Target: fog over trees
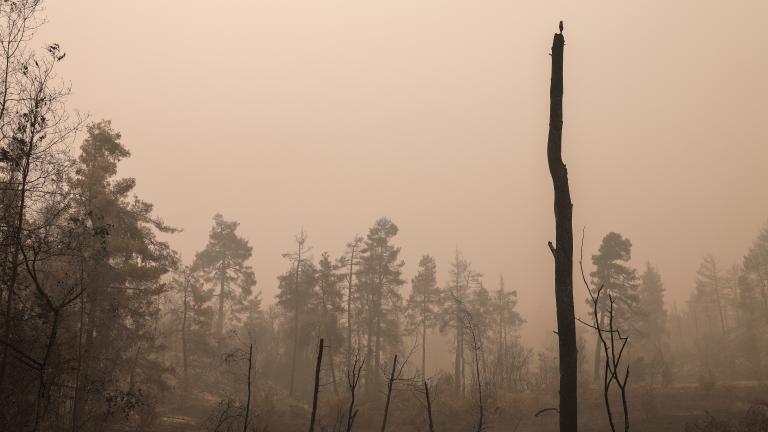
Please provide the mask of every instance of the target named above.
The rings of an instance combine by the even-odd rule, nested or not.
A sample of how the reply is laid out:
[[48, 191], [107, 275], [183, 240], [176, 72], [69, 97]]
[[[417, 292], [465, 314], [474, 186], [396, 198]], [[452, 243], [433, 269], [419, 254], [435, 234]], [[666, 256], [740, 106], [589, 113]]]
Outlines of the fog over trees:
[[[543, 124], [535, 146], [541, 157], [532, 172], [551, 176], [552, 187], [535, 191], [547, 198], [547, 211], [500, 196], [519, 213], [535, 213], [551, 237], [538, 238], [535, 252], [503, 233], [505, 226], [479, 227], [484, 219], [465, 220], [467, 228], [485, 229], [546, 267], [546, 285], [531, 284], [524, 260], [498, 269], [504, 251], [494, 246], [463, 248], [460, 233], [441, 230], [439, 216], [415, 225], [405, 210], [386, 207], [391, 199], [366, 183], [375, 177], [364, 170], [347, 179], [346, 188], [329, 189], [323, 178], [306, 174], [302, 151], [281, 172], [286, 182], [299, 179], [301, 195], [285, 198], [306, 207], [309, 227], [313, 207], [324, 207], [336, 222], [325, 232], [300, 225], [285, 231], [280, 207], [264, 205], [251, 186], [233, 181], [213, 194], [207, 188], [223, 171], [197, 171], [177, 193], [198, 195], [191, 207], [180, 196], [158, 205], [162, 209], [183, 205], [199, 241], [192, 250], [175, 240], [192, 231], [143, 198], [159, 184], [152, 170], [132, 178], [125, 169], [140, 146], [112, 120], [74, 110], [72, 100], [79, 84], [63, 72], [74, 54], [63, 44], [39, 40], [51, 17], [40, 0], [0, 2], [0, 409], [0, 432], [205, 431], [217, 432], [316, 431], [630, 431], [768, 431], [768, 212], [757, 216], [767, 222], [750, 232], [751, 242], [736, 254], [684, 244], [685, 259], [701, 262], [696, 269], [675, 262], [642, 229], [634, 230], [623, 212], [597, 215], [595, 226], [616, 225], [616, 230], [594, 230], [572, 212], [593, 203], [583, 185], [586, 149], [572, 144], [566, 124], [585, 120], [569, 104], [588, 110], [589, 101], [568, 99], [570, 89], [583, 84], [580, 74], [570, 75], [570, 64], [584, 61], [583, 40], [572, 41], [562, 20], [549, 48], [546, 40], [530, 42], [540, 48], [541, 64], [530, 68], [549, 78], [549, 134], [545, 142]], [[411, 165], [386, 173], [389, 194], [413, 197], [427, 207], [442, 190], [404, 182]], [[207, 150], [212, 168], [224, 152], [233, 177], [244, 154], [228, 152], [213, 138]], [[440, 212], [494, 213], [477, 199], [455, 200]], [[228, 210], [234, 200], [259, 202], [259, 217], [243, 217]], [[388, 148], [382, 146], [366, 154], [368, 171], [376, 171]], [[270, 247], [253, 231], [257, 227], [281, 239], [282, 248]], [[438, 231], [441, 242], [413, 242], [411, 235]], [[470, 184], [479, 173], [469, 169], [449, 175]], [[665, 192], [654, 190], [654, 195], [632, 197], [650, 207]], [[160, 95], [146, 94], [145, 108], [168, 102]], [[435, 144], [431, 157], [450, 158], [451, 149]], [[603, 183], [635, 182], [630, 168], [623, 179], [606, 176]], [[687, 288], [668, 275], [687, 271]], [[211, 121], [212, 136], [229, 125]], [[273, 273], [263, 270], [266, 259], [280, 267]], [[681, 175], [697, 169], [693, 163], [675, 170]], [[259, 134], [241, 145], [259, 146]], [[318, 147], [316, 165], [328, 164]], [[188, 164], [181, 147], [175, 163]], [[746, 230], [729, 220], [723, 229]], [[670, 220], [692, 214], [669, 212]], [[170, 177], [176, 167], [158, 167]], [[421, 171], [409, 181], [430, 176]], [[751, 200], [765, 201], [757, 190]]]

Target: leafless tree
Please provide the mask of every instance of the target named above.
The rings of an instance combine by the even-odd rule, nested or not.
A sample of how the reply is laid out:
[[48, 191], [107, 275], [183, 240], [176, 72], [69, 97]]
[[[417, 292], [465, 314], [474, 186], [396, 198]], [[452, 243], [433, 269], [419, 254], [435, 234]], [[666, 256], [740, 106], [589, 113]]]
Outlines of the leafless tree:
[[318, 396], [320, 383], [320, 374], [322, 362], [324, 344], [323, 338], [320, 338], [318, 347], [318, 351], [315, 372], [315, 377], [313, 393], [313, 399], [310, 423], [309, 428], [309, 432], [313, 432], [317, 413], [318, 400]]
[[251, 383], [252, 372], [253, 362], [253, 344], [250, 344], [249, 348], [248, 365], [247, 390], [247, 397], [245, 406], [245, 410], [243, 428], [243, 432], [247, 432], [250, 414], [250, 409], [252, 392]]
[[423, 382], [426, 402], [426, 409], [428, 417], [428, 424], [429, 432], [434, 432], [433, 418], [432, 413], [432, 408], [430, 395], [429, 388], [427, 381]]
[[355, 408], [356, 398], [356, 394], [362, 373], [366, 360], [364, 357], [361, 358], [358, 350], [353, 357], [351, 368], [347, 370], [347, 382], [350, 395], [350, 400], [347, 413], [346, 432], [351, 432], [357, 415], [359, 411]]
[[603, 372], [603, 395], [606, 412], [611, 430], [617, 432], [610, 398], [613, 384], [618, 387], [621, 399], [624, 422], [624, 431], [628, 432], [630, 427], [627, 394], [627, 384], [630, 372], [629, 366], [622, 366], [623, 355], [628, 342], [628, 336], [622, 336], [621, 330], [614, 325], [615, 314], [614, 307], [615, 300], [610, 294], [606, 329], [599, 316], [598, 307], [603, 288], [601, 285], [594, 293], [590, 289], [584, 273], [582, 260], [583, 256], [583, 235], [582, 233], [581, 256], [579, 263], [582, 279], [592, 302], [592, 323], [577, 319], [581, 323], [595, 330], [602, 347], [605, 358]]
[[[0, 293], [4, 295], [2, 340], [9, 342], [12, 338], [19, 276], [22, 266], [22, 251], [28, 235], [45, 227], [40, 223], [49, 219], [54, 204], [59, 204], [59, 210], [65, 209], [61, 195], [68, 193], [63, 185], [72, 165], [64, 144], [75, 135], [80, 123], [72, 120], [64, 105], [70, 89], [60, 81], [55, 73], [56, 65], [65, 57], [58, 44], [49, 45], [45, 55], [24, 52], [24, 45], [27, 40], [24, 32], [29, 31], [38, 2], [5, 2], [0, 7], [0, 34], [0, 55], [5, 56], [5, 65], [14, 71], [1, 71], [0, 93], [0, 160], [3, 177], [0, 181], [0, 193], [3, 197], [2, 219], [0, 223], [0, 235], [2, 247], [7, 250], [9, 263], [3, 266], [2, 278], [4, 285]], [[4, 388], [9, 347], [4, 345], [0, 359], [0, 394]], [[27, 226], [31, 221], [37, 221], [33, 226]]]
[[483, 432], [485, 425], [485, 402], [483, 396], [483, 382], [481, 374], [481, 356], [482, 348], [481, 343], [478, 337], [476, 326], [471, 312], [462, 304], [463, 320], [465, 327], [472, 340], [471, 350], [474, 358], [475, 374], [475, 378], [478, 401], [478, 420], [475, 432]]
[[385, 432], [388, 416], [393, 386], [397, 369], [398, 357], [399, 356], [395, 355], [393, 360], [393, 364], [389, 378], [388, 378], [386, 399], [381, 428], [381, 432]]
[[561, 20], [560, 31], [554, 35], [551, 55], [552, 59], [549, 131], [547, 147], [548, 164], [553, 183], [554, 195], [554, 207], [556, 223], [556, 237], [555, 246], [549, 241], [549, 247], [555, 260], [555, 288], [560, 370], [559, 404], [560, 432], [575, 432], [578, 428], [577, 415], [577, 389], [578, 373], [577, 366], [578, 358], [574, 317], [573, 288], [573, 253], [572, 208], [567, 170], [562, 158], [563, 94], [563, 59], [564, 47], [563, 24]]

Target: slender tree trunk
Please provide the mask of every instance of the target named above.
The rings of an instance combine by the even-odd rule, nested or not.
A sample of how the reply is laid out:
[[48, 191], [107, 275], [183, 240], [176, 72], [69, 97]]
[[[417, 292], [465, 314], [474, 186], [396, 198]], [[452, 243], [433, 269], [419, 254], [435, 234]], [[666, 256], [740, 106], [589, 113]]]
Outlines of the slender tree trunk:
[[424, 382], [424, 386], [427, 405], [428, 422], [429, 432], [434, 432], [434, 431], [431, 402], [428, 384], [425, 380]]
[[721, 325], [722, 334], [724, 335], [726, 332], [726, 322], [724, 314], [723, 306], [722, 306], [720, 294], [719, 289], [718, 277], [716, 268], [715, 267], [714, 272], [713, 288], [715, 293], [716, 302], [719, 314]]
[[100, 354], [95, 329], [101, 329], [107, 321], [99, 314], [103, 310], [102, 303], [106, 288], [109, 284], [108, 278], [103, 272], [106, 267], [108, 241], [106, 228], [102, 217], [98, 215], [94, 209], [89, 209], [89, 219], [94, 235], [99, 235], [98, 253], [93, 257], [87, 279], [87, 289], [81, 302], [83, 316], [81, 316], [82, 347], [79, 363], [79, 371], [80, 381], [73, 405], [73, 432], [87, 430], [85, 425], [88, 421], [88, 417], [84, 415], [89, 405], [89, 399], [87, 389], [94, 375], [100, 372], [99, 358]]
[[609, 374], [610, 374], [609, 360], [606, 353], [606, 356], [604, 370], [604, 374], [603, 395], [604, 403], [609, 424], [611, 431], [615, 431], [615, 424], [613, 419], [613, 415], [610, 400], [610, 390], [612, 381]]
[[356, 248], [356, 244], [352, 243], [350, 253], [349, 270], [347, 278], [348, 285], [347, 300], [347, 341], [346, 364], [347, 372], [352, 368], [352, 337], [353, 333], [352, 308], [352, 295], [353, 289], [354, 267]]
[[39, 430], [41, 420], [45, 413], [45, 407], [47, 398], [46, 381], [46, 372], [52, 351], [57, 337], [59, 324], [59, 309], [52, 310], [53, 318], [44, 355], [40, 365], [37, 396], [34, 423], [32, 431], [35, 432]]
[[465, 337], [463, 325], [462, 325], [460, 333], [460, 342], [459, 349], [460, 357], [459, 355], [460, 363], [460, 370], [459, 374], [460, 378], [460, 396], [463, 398], [466, 393], [466, 387], [465, 364], [465, 356], [464, 339]]
[[320, 381], [320, 375], [323, 352], [323, 339], [321, 338], [319, 343], [317, 359], [315, 373], [315, 377], [313, 395], [313, 399], [311, 415], [310, 423], [309, 428], [309, 432], [313, 432], [316, 418], [318, 402], [318, 396]]
[[422, 378], [426, 381], [426, 337], [427, 333], [426, 324], [426, 320], [423, 316], [422, 321], [422, 351], [421, 368]]
[[[299, 342], [299, 307], [298, 300], [295, 300], [296, 302], [294, 313], [294, 340], [291, 364], [291, 372], [289, 390], [289, 396], [294, 397], [296, 366]], [[296, 269], [296, 273], [294, 287], [295, 293], [294, 298], [298, 295], [300, 279], [301, 259], [301, 246], [298, 250]]]
[[[97, 314], [99, 299], [99, 293], [95, 290], [91, 290], [90, 300], [88, 306], [87, 318], [81, 327], [84, 335], [82, 346], [82, 351], [79, 370], [80, 379], [80, 383], [75, 394], [75, 400], [73, 404], [73, 432], [76, 432], [84, 429], [82, 422], [83, 416], [88, 402], [87, 397], [86, 386], [90, 382], [93, 371], [92, 366], [95, 360], [93, 358], [94, 348], [94, 329], [98, 321]], [[95, 283], [90, 286], [97, 286]]]
[[253, 359], [253, 345], [251, 342], [249, 349], [248, 366], [247, 389], [247, 396], [245, 408], [245, 415], [244, 419], [243, 432], [247, 432], [248, 428], [250, 412], [252, 390], [251, 383]]
[[373, 394], [375, 387], [375, 375], [377, 371], [371, 367], [373, 360], [374, 323], [373, 312], [369, 306], [367, 321], [368, 320], [366, 343], [366, 357], [367, 361], [365, 367], [366, 367], [365, 374], [365, 394], [369, 396]]
[[[11, 259], [11, 272], [8, 283], [5, 311], [5, 318], [3, 338], [6, 342], [11, 343], [12, 327], [12, 319], [14, 308], [15, 287], [18, 279], [22, 241], [22, 236], [26, 202], [27, 186], [30, 167], [30, 160], [32, 148], [32, 142], [30, 142], [28, 150], [25, 153], [24, 165], [22, 170], [19, 188], [19, 204], [15, 215], [16, 219], [12, 235], [14, 244]], [[6, 375], [9, 346], [3, 345], [2, 357], [0, 359], [0, 395], [4, 392], [5, 379]]]
[[563, 98], [563, 63], [564, 39], [562, 32], [554, 35], [552, 49], [552, 70], [550, 96], [550, 117], [547, 150], [549, 170], [553, 181], [556, 228], [556, 245], [549, 244], [555, 260], [555, 290], [559, 347], [560, 375], [560, 404], [559, 412], [561, 432], [574, 432], [578, 430], [577, 415], [577, 352], [573, 295], [573, 252], [572, 207], [566, 166], [563, 162], [561, 153], [563, 116], [562, 102]]
[[[595, 384], [599, 383], [601, 377], [602, 369], [601, 357], [602, 353], [602, 343], [599, 334], [597, 336], [596, 334], [594, 355], [593, 362], [594, 360], [593, 375], [593, 380]], [[601, 315], [599, 324], [600, 324], [601, 329], [604, 324], [604, 316]]]
[[187, 331], [188, 298], [189, 281], [185, 279], [184, 283], [183, 302], [183, 311], [181, 335], [182, 337], [182, 353], [183, 375], [183, 396], [186, 401], [186, 394], [187, 396], [189, 382], [188, 369]]
[[461, 365], [462, 357], [462, 344], [461, 342], [463, 325], [460, 313], [459, 297], [458, 297], [460, 288], [457, 281], [457, 297], [454, 301], [455, 305], [455, 332], [456, 342], [454, 364], [454, 396], [458, 398], [461, 392], [461, 375], [462, 369]]
[[473, 332], [473, 343], [474, 359], [476, 376], [477, 390], [478, 394], [479, 414], [478, 422], [476, 432], [482, 432], [483, 428], [484, 420], [484, 406], [482, 388], [482, 384], [480, 372], [479, 357], [479, 347], [476, 340], [474, 340], [475, 337]]
[[381, 432], [385, 432], [387, 423], [389, 409], [391, 398], [393, 385], [395, 377], [397, 366], [397, 354], [394, 357], [392, 370], [388, 382], [387, 391], [387, 395], [385, 405], [381, 429]]
[[[381, 312], [377, 313], [375, 329], [376, 335], [375, 333], [374, 358], [374, 370], [376, 371], [381, 369], [381, 334], [380, 313]], [[378, 375], [373, 375], [376, 377], [374, 381], [378, 384]]]
[[[331, 377], [333, 388], [334, 393], [338, 398], [339, 394], [337, 383], [334, 357], [334, 352], [330, 352], [328, 357], [329, 359], [329, 366], [331, 374]], [[330, 350], [333, 347], [329, 347]]]
[[504, 304], [503, 287], [500, 291], [499, 301], [500, 307], [500, 311], [498, 321], [498, 347], [496, 363], [497, 372], [496, 373], [499, 384], [501, 388], [506, 388], [505, 382], [506, 380], [505, 371], [503, 365], [503, 357], [506, 353], [504, 343], [503, 313]]
[[352, 359], [352, 336], [353, 332], [352, 325], [352, 304], [351, 300], [352, 292], [352, 285], [351, 281], [352, 273], [352, 266], [350, 263], [350, 280], [348, 285], [347, 302], [347, 341], [346, 364], [346, 369], [349, 370], [351, 369]]
[[72, 432], [77, 432], [78, 428], [78, 408], [80, 388], [80, 379], [82, 367], [82, 343], [85, 313], [85, 294], [80, 299], [80, 321], [78, 330], [77, 345], [77, 366], [75, 374], [74, 395], [72, 409]]
[[[383, 312], [383, 293], [384, 289], [383, 272], [380, 266], [378, 270], [377, 284], [375, 318], [375, 334], [374, 371], [378, 371], [381, 370], [381, 365], [382, 339], [381, 335], [382, 331], [381, 320]], [[376, 372], [374, 375], [374, 382], [378, 388], [379, 380], [379, 376]]]
[[299, 311], [295, 309], [294, 314], [294, 336], [292, 352], [291, 367], [291, 372], [289, 390], [289, 396], [292, 397], [294, 396], [295, 384], [295, 376], [297, 359], [299, 343]]
[[218, 313], [216, 325], [216, 332], [220, 343], [223, 336], [224, 317], [225, 309], [225, 286], [226, 272], [224, 268], [224, 263], [222, 262], [221, 266], [220, 285], [219, 296]]
[[[19, 264], [19, 246], [14, 246], [14, 252], [11, 258], [11, 273], [8, 284], [5, 308], [5, 321], [4, 325], [3, 338], [6, 342], [10, 342], [12, 331], [12, 318], [14, 307], [15, 288]], [[8, 345], [3, 345], [2, 357], [0, 360], [0, 395], [4, 392], [8, 355]]]
[[347, 372], [347, 381], [350, 394], [350, 400], [347, 415], [347, 419], [346, 432], [351, 432], [358, 411], [355, 407], [356, 397], [356, 392], [359, 384], [360, 374], [363, 369], [365, 362], [366, 362], [364, 357], [361, 363], [357, 363], [360, 355], [356, 354], [355, 359], [351, 367]]
[[599, 382], [601, 370], [601, 350], [602, 352], [601, 342], [599, 336], [596, 336], [594, 355], [593, 381], [596, 383]]

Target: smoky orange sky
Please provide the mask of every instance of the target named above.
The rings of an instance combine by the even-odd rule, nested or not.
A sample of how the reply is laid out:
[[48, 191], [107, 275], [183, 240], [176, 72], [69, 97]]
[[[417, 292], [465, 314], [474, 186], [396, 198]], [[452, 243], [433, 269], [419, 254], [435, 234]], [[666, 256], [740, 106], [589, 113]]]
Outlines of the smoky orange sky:
[[[441, 284], [446, 279], [449, 261], [457, 245], [492, 289], [503, 272], [509, 288], [518, 290], [521, 311], [528, 322], [523, 333], [525, 342], [537, 345], [554, 338], [553, 262], [546, 243], [554, 237], [551, 182], [546, 164], [550, 46], [560, 18], [566, 25], [564, 150], [572, 187], [575, 232], [586, 226], [585, 259], [587, 263], [607, 231], [618, 231], [633, 241], [633, 265], [641, 270], [647, 260], [660, 267], [670, 305], [685, 306], [702, 255], [712, 252], [724, 267], [739, 261], [768, 217], [768, 134], [765, 101], [768, 96], [768, 52], [764, 40], [768, 3], [763, 0], [526, 1], [410, 0], [134, 1], [69, 0], [47, 3], [48, 24], [39, 32], [40, 43], [59, 42], [68, 55], [59, 72], [74, 87], [70, 105], [97, 118], [110, 118], [134, 156], [122, 164], [121, 175], [137, 177], [137, 191], [169, 223], [185, 230], [169, 239], [188, 263], [205, 244], [214, 213], [239, 221], [254, 250], [252, 262], [266, 303], [272, 303], [278, 274], [288, 266], [280, 254], [292, 248], [294, 234], [304, 226], [316, 256], [325, 249], [337, 256], [355, 233], [365, 234], [376, 218], [388, 215], [401, 229], [396, 241], [406, 262], [405, 275], [410, 281], [421, 253], [431, 253], [437, 260]], [[585, 289], [576, 283], [576, 305], [584, 312]]]

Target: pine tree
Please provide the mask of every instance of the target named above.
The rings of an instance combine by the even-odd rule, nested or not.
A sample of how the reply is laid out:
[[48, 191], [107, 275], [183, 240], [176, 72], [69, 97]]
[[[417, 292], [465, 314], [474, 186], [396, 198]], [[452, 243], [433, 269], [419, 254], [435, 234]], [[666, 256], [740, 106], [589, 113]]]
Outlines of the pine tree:
[[437, 285], [435, 260], [429, 255], [422, 255], [416, 275], [411, 280], [412, 289], [407, 304], [407, 312], [408, 328], [411, 332], [418, 333], [421, 340], [422, 354], [420, 371], [422, 378], [426, 377], [426, 358], [427, 332], [437, 325], [437, 315], [440, 297], [440, 291]]
[[[597, 255], [592, 255], [592, 261], [596, 268], [590, 275], [592, 279], [592, 288], [594, 295], [600, 290], [600, 300], [597, 306], [601, 326], [605, 327], [611, 298], [614, 300], [614, 327], [621, 329], [626, 335], [634, 330], [633, 318], [635, 314], [639, 313], [639, 299], [638, 295], [639, 283], [635, 270], [626, 265], [631, 258], [631, 241], [618, 233], [610, 232], [603, 239]], [[594, 376], [595, 382], [599, 379], [601, 371], [601, 347], [599, 338], [596, 338], [594, 361]], [[594, 308], [591, 299], [587, 299], [587, 304]]]
[[443, 293], [444, 297], [442, 301], [440, 330], [444, 332], [451, 328], [454, 336], [455, 347], [454, 356], [454, 397], [464, 396], [465, 384], [465, 336], [464, 313], [465, 304], [468, 300], [472, 289], [479, 285], [481, 274], [473, 270], [470, 262], [465, 259], [457, 247], [453, 260], [450, 265], [448, 282]]
[[496, 378], [498, 383], [505, 389], [511, 379], [512, 371], [510, 371], [510, 366], [516, 366], [507, 364], [507, 359], [516, 357], [519, 346], [516, 333], [517, 329], [525, 322], [516, 309], [517, 303], [517, 290], [507, 291], [505, 285], [503, 274], [499, 280], [499, 288], [493, 293], [491, 313], [495, 322], [494, 330], [497, 343], [495, 359]]
[[[203, 382], [207, 385], [212, 383], [207, 378], [215, 379], [210, 373], [219, 357], [213, 334], [215, 314], [212, 302], [215, 296], [215, 287], [206, 285], [188, 265], [179, 270], [170, 282], [171, 288], [174, 292], [174, 301], [177, 305], [169, 311], [171, 323], [175, 328], [166, 330], [178, 335], [181, 359], [181, 390], [183, 398], [187, 397], [189, 389], [197, 387]], [[198, 377], [194, 381], [190, 377]]]
[[766, 375], [763, 364], [767, 347], [764, 336], [766, 329], [765, 310], [762, 302], [759, 283], [754, 276], [745, 272], [738, 278], [739, 302], [738, 300], [739, 313], [738, 324], [736, 334], [736, 343], [738, 347], [738, 352], [744, 359], [749, 366], [747, 376], [753, 379], [765, 379]]
[[[160, 279], [178, 265], [178, 258], [166, 243], [156, 239], [156, 232], [175, 232], [152, 214], [152, 205], [137, 198], [128, 199], [136, 183], [132, 178], [114, 179], [119, 161], [130, 154], [120, 142], [120, 136], [107, 120], [88, 126], [88, 134], [81, 148], [77, 173], [73, 183], [80, 199], [77, 219], [84, 220], [93, 234], [86, 256], [87, 261], [84, 279], [88, 285], [84, 296], [80, 333], [82, 353], [74, 386], [75, 392], [73, 423], [77, 430], [104, 430], [108, 417], [103, 414], [112, 408], [107, 402], [134, 400], [146, 404], [146, 397], [161, 390], [162, 376], [168, 372], [161, 362], [157, 331], [160, 317], [159, 299], [168, 287]], [[87, 391], [95, 385], [104, 386], [97, 396]]]
[[293, 341], [290, 373], [289, 394], [292, 398], [295, 394], [296, 366], [300, 346], [309, 346], [300, 336], [307, 333], [301, 331], [302, 325], [312, 320], [301, 320], [313, 303], [314, 291], [316, 284], [316, 269], [307, 255], [311, 249], [306, 244], [308, 237], [303, 229], [295, 236], [296, 252], [283, 253], [283, 257], [289, 260], [290, 266], [289, 270], [278, 278], [279, 282], [277, 299], [280, 306], [291, 315], [292, 326], [290, 331]]
[[208, 243], [204, 249], [196, 254], [193, 264], [192, 269], [200, 273], [204, 281], [217, 287], [217, 298], [218, 307], [214, 329], [214, 333], [221, 342], [225, 325], [226, 305], [233, 312], [231, 316], [233, 320], [238, 318], [239, 309], [244, 307], [256, 283], [255, 275], [250, 265], [245, 263], [252, 257], [252, 249], [247, 240], [239, 236], [236, 231], [239, 226], [238, 222], [225, 220], [221, 214], [216, 214], [213, 219], [214, 223], [209, 233]]
[[656, 268], [647, 262], [646, 268], [641, 277], [641, 284], [638, 292], [640, 306], [643, 313], [638, 317], [639, 339], [639, 351], [651, 356], [650, 363], [654, 371], [663, 372], [668, 365], [664, 356], [667, 333], [667, 314], [664, 304], [664, 289], [660, 274]]
[[319, 333], [318, 338], [322, 338], [329, 345], [324, 353], [324, 361], [329, 367], [334, 392], [338, 394], [338, 388], [336, 384], [336, 372], [335, 359], [338, 353], [338, 349], [343, 343], [342, 331], [339, 318], [344, 309], [343, 304], [343, 295], [340, 284], [343, 275], [337, 273], [338, 268], [333, 262], [327, 252], [323, 252], [317, 268], [316, 281], [315, 309], [317, 316]]
[[767, 222], [753, 243], [744, 259], [743, 268], [746, 276], [754, 286], [764, 308], [766, 313], [768, 313], [768, 224]]
[[399, 326], [396, 313], [401, 306], [402, 301], [399, 289], [404, 284], [401, 274], [404, 263], [399, 257], [400, 249], [391, 243], [399, 231], [397, 226], [387, 218], [379, 218], [369, 230], [361, 250], [359, 270], [357, 274], [363, 308], [362, 313], [366, 328], [366, 386], [369, 393], [378, 388], [379, 370], [381, 370], [381, 354], [385, 352], [385, 348], [396, 349], [400, 341]]
[[697, 307], [702, 311], [708, 322], [719, 322], [719, 332], [721, 336], [725, 334], [727, 330], [727, 325], [724, 308], [725, 306], [722, 297], [722, 292], [724, 284], [724, 278], [721, 271], [718, 267], [716, 260], [712, 255], [706, 255], [703, 259], [697, 272], [696, 285], [696, 290], [693, 299]]
[[760, 379], [765, 379], [766, 373], [763, 364], [768, 352], [768, 346], [763, 335], [768, 331], [768, 321], [764, 318], [768, 313], [768, 222], [761, 230], [743, 260], [743, 271], [738, 279], [738, 313], [740, 321], [737, 337], [739, 344], [752, 367], [751, 376]]
[[356, 288], [354, 284], [359, 263], [360, 250], [363, 243], [363, 236], [356, 235], [351, 241], [347, 243], [345, 255], [339, 258], [338, 268], [344, 271], [343, 279], [346, 286], [346, 364], [346, 371], [351, 371], [353, 352], [359, 350], [359, 339], [357, 345], [353, 350], [353, 315], [361, 310], [360, 303], [360, 292]]

